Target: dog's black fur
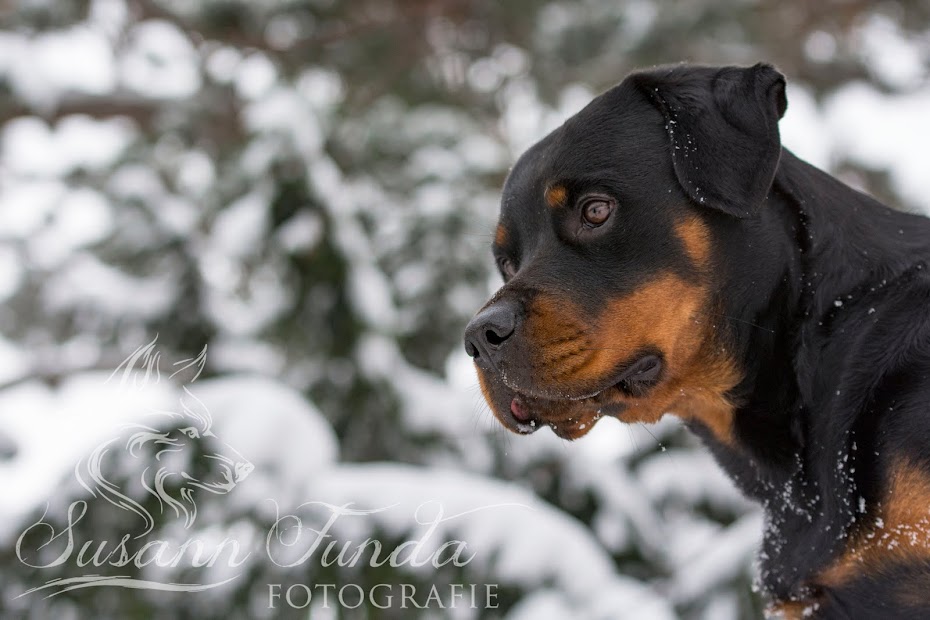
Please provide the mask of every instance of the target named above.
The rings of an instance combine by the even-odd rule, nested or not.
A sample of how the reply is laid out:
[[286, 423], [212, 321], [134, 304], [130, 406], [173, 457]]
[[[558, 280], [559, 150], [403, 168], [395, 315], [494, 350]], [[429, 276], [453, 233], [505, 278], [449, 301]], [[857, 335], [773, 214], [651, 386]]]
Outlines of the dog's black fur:
[[[507, 282], [466, 329], [466, 348], [475, 359], [486, 397], [503, 425], [522, 434], [547, 424], [563, 437], [580, 437], [603, 415], [634, 421], [662, 394], [663, 382], [679, 381], [682, 397], [655, 405], [695, 413], [683, 416], [743, 492], [763, 505], [768, 520], [760, 557], [762, 587], [785, 615], [807, 613], [816, 618], [930, 618], [930, 525], [919, 517], [930, 514], [930, 220], [891, 209], [806, 163], [781, 146], [777, 125], [786, 108], [783, 76], [762, 64], [750, 68], [677, 66], [635, 73], [594, 101], [522, 156], [505, 183], [495, 254]], [[636, 305], [691, 290], [701, 305], [675, 326], [665, 306], [644, 309], [666, 325], [645, 327]], [[730, 409], [693, 404], [714, 390], [707, 377], [729, 375], [699, 370], [711, 362], [736, 372], [721, 396]], [[661, 342], [682, 342], [708, 330], [693, 347], [695, 363], [685, 368]], [[592, 345], [620, 342], [615, 360], [592, 359]], [[628, 319], [604, 313], [609, 304], [626, 298]], [[676, 226], [696, 217], [700, 233], [684, 239]], [[655, 284], [667, 275], [678, 289]]]

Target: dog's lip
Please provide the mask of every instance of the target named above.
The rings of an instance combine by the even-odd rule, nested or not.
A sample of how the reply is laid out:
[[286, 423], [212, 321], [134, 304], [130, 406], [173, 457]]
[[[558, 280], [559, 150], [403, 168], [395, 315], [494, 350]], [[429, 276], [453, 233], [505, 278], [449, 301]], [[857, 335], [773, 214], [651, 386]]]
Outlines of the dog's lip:
[[[533, 406], [538, 399], [530, 399], [524, 395], [517, 393], [512, 397], [510, 414], [506, 423], [510, 428], [520, 434], [532, 434], [544, 427], [548, 426], [558, 435], [566, 437], [570, 436], [574, 437], [583, 434], [592, 428], [596, 422], [605, 417], [619, 417], [626, 408], [625, 402], [599, 402], [595, 399], [588, 399], [591, 404], [569, 418], [552, 419], [547, 413], [546, 406]], [[519, 417], [513, 413], [514, 403], [527, 403], [525, 414]], [[541, 402], [550, 405], [557, 405], [559, 401], [546, 400]], [[580, 434], [576, 431], [585, 431]]]
[[[612, 388], [608, 388], [588, 398], [565, 400], [542, 399], [514, 391], [510, 401], [506, 425], [519, 434], [527, 435], [532, 434], [544, 427], [548, 426], [559, 436], [565, 438], [575, 438], [586, 433], [602, 417], [615, 416], [620, 413], [616, 405], [611, 405], [601, 402], [595, 397]], [[549, 409], [557, 409], [559, 402], [581, 403], [584, 408], [576, 416], [565, 419], [552, 419]]]
[[526, 402], [527, 400], [526, 396], [517, 392], [512, 398], [510, 404], [510, 417], [514, 424], [514, 429], [521, 434], [531, 434], [540, 429], [539, 417]]
[[562, 401], [579, 402], [589, 400], [593, 400], [612, 389], [618, 389], [626, 393], [632, 381], [647, 383], [653, 383], [657, 380], [662, 369], [662, 357], [653, 353], [648, 353], [637, 356], [617, 374], [606, 382], [606, 386], [579, 394], [539, 391], [514, 384], [506, 372], [501, 372], [499, 376], [504, 385], [517, 395], [526, 398], [557, 402]]
[[[609, 386], [595, 392], [578, 396], [563, 396], [559, 398], [542, 397], [510, 387], [512, 394], [509, 404], [506, 421], [506, 425], [519, 434], [531, 434], [548, 425], [559, 437], [573, 439], [586, 434], [601, 417], [619, 417], [626, 408], [624, 403], [615, 399], [605, 399], [601, 397], [611, 390], [617, 390], [625, 395], [634, 395], [644, 386], [648, 387], [658, 382], [662, 369], [662, 360], [660, 356], [650, 353], [638, 356], [611, 380]], [[551, 419], [548, 410], [557, 408], [560, 402], [569, 402], [579, 404], [584, 408], [574, 417], [566, 419]]]

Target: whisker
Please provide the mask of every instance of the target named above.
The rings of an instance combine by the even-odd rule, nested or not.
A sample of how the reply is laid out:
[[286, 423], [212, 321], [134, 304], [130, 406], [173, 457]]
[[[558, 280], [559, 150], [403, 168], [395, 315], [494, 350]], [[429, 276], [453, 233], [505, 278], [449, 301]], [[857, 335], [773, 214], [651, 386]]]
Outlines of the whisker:
[[635, 435], [632, 430], [632, 427], [628, 424], [623, 424], [626, 429], [634, 446], [634, 448], [638, 453], [639, 447]]
[[668, 455], [666, 446], [660, 441], [658, 439], [649, 429], [642, 421], [637, 423], [655, 440], [661, 451]]

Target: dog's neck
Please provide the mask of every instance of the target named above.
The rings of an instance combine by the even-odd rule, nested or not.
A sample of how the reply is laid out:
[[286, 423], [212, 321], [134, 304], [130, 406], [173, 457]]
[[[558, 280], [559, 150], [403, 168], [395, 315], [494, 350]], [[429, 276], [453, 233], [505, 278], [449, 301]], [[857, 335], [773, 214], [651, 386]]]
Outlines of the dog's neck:
[[[892, 209], [794, 156], [784, 148], [774, 185], [767, 200], [771, 219], [777, 220], [785, 234], [773, 241], [752, 234], [759, 251], [747, 259], [757, 264], [772, 261], [776, 268], [763, 268], [764, 272], [782, 276], [759, 287], [760, 295], [744, 308], [757, 311], [756, 319], [775, 333], [752, 331], [742, 338], [744, 359], [760, 367], [755, 376], [747, 375], [752, 387], [746, 392], [771, 403], [791, 399], [800, 409], [779, 412], [789, 418], [802, 408], [814, 409], [810, 415], [817, 416], [815, 404], [824, 397], [816, 391], [826, 389], [830, 383], [817, 346], [842, 329], [845, 321], [858, 312], [869, 312], [868, 305], [883, 296], [883, 291], [930, 262], [930, 219]], [[806, 438], [802, 424], [794, 432], [803, 447]], [[774, 360], [792, 360], [789, 368], [776, 368]], [[767, 223], [762, 228], [767, 236], [780, 227]]]
[[[852, 476], [839, 479], [835, 459], [867, 458], [849, 453], [854, 443], [856, 416], [851, 413], [845, 427], [837, 427], [835, 394], [842, 371], [820, 357], [825, 343], [854, 317], [870, 313], [869, 306], [883, 295], [881, 291], [930, 261], [930, 220], [890, 209], [783, 150], [775, 182], [758, 219], [728, 223], [733, 230], [724, 230], [726, 263], [718, 301], [725, 310], [734, 353], [742, 363], [745, 378], [732, 394], [738, 407], [734, 417], [736, 447], [719, 444], [710, 434], [698, 431], [723, 467], [746, 494], [759, 499], [780, 497], [781, 505], [764, 505], [771, 526], [766, 538], [766, 555], [778, 555], [782, 564], [801, 566], [811, 563], [803, 558], [785, 558], [797, 549], [826, 558], [837, 551], [833, 547], [813, 548], [831, 537], [807, 537], [803, 532], [817, 528], [846, 528], [850, 522], [849, 500], [866, 493]], [[783, 596], [804, 581], [803, 571], [799, 571], [797, 583], [766, 583], [766, 587]], [[833, 444], [813, 444], [812, 437], [833, 437]]]
[[829, 330], [839, 309], [854, 306], [869, 289], [894, 281], [923, 262], [930, 262], [930, 220], [891, 209], [804, 162], [784, 148], [775, 183], [757, 219], [721, 221], [721, 242], [725, 259], [717, 295], [729, 336], [729, 343], [745, 377], [733, 393], [741, 420], [737, 433], [749, 449], [758, 452], [765, 462], [780, 463], [792, 470], [799, 450], [805, 445], [805, 432], [798, 414], [816, 401], [811, 376], [818, 371], [816, 351], [804, 358], [799, 351], [816, 349], [801, 346]]

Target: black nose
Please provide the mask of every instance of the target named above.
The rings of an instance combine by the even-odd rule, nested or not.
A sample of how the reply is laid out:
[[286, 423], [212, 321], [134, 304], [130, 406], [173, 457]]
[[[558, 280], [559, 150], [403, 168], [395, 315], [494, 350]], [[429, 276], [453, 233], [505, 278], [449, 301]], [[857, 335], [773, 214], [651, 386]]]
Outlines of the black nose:
[[466, 352], [472, 357], [476, 359], [483, 357], [492, 362], [496, 361], [496, 354], [499, 349], [512, 335], [516, 329], [518, 320], [517, 304], [510, 301], [502, 300], [495, 303], [479, 312], [467, 325], [464, 336]]

